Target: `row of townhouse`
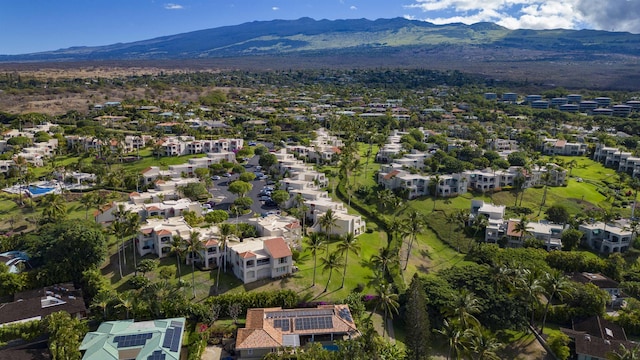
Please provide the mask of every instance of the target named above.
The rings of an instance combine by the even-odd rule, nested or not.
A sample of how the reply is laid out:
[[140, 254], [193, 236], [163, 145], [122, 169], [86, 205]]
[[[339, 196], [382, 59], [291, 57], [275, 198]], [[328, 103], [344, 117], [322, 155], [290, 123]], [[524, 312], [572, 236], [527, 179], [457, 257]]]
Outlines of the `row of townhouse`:
[[179, 136], [174, 137], [167, 137], [157, 142], [158, 150], [161, 156], [176, 156], [197, 154], [204, 153], [234, 153], [243, 148], [244, 143], [243, 139], [236, 138], [232, 139], [202, 140], [196, 140], [192, 137], [188, 136]]
[[[507, 186], [513, 186], [517, 182], [517, 178], [523, 178], [523, 188], [529, 188], [534, 186], [546, 184], [550, 186], [562, 186], [566, 181], [567, 171], [556, 164], [549, 163], [544, 166], [535, 166], [529, 170], [521, 167], [512, 166], [504, 170], [499, 170], [487, 169], [481, 170], [465, 171], [464, 175], [467, 179], [469, 188], [479, 191], [485, 192], [490, 191], [498, 191]], [[548, 174], [548, 179], [545, 179], [545, 174]]]
[[[387, 138], [385, 145], [381, 147], [376, 155], [376, 162], [387, 164], [390, 163], [401, 163], [406, 166], [420, 169], [424, 168], [424, 160], [432, 155], [430, 154], [417, 151], [412, 151], [404, 156], [403, 158], [398, 158], [401, 153], [405, 150], [401, 142], [402, 136], [409, 134], [406, 132], [402, 132], [398, 130], [393, 130]], [[417, 129], [424, 134], [423, 142], [426, 138], [428, 133], [421, 127]]]
[[[286, 172], [290, 177], [280, 180], [280, 188], [289, 192], [290, 198], [285, 206], [289, 207], [298, 205], [297, 199], [302, 199], [307, 209], [305, 215], [312, 225], [309, 230], [318, 232], [325, 231], [320, 225], [320, 220], [330, 209], [336, 220], [336, 226], [331, 227], [331, 234], [343, 236], [349, 232], [357, 236], [365, 232], [366, 228], [365, 221], [358, 215], [352, 215], [348, 213], [346, 208], [342, 202], [335, 201], [330, 198], [328, 192], [320, 189], [329, 185], [325, 174], [318, 172], [300, 160], [296, 159], [294, 155], [284, 149], [275, 153], [278, 163], [278, 170], [283, 176]], [[317, 138], [325, 136], [321, 131]]]
[[558, 139], [544, 138], [543, 143], [542, 153], [545, 155], [575, 156], [584, 156], [587, 152], [589, 146], [585, 143], [579, 143], [569, 142], [562, 139]]
[[394, 165], [384, 166], [377, 175], [377, 180], [378, 184], [386, 189], [393, 190], [400, 190], [404, 192], [408, 199], [413, 199], [420, 196], [435, 195], [439, 197], [447, 197], [456, 196], [467, 192], [468, 180], [464, 173], [445, 175], [429, 175], [413, 174], [398, 168], [394, 168]]
[[624, 151], [621, 148], [609, 147], [599, 143], [597, 144], [594, 152], [593, 159], [601, 163], [607, 167], [613, 168], [620, 172], [624, 172], [634, 177], [640, 177], [640, 157], [633, 156], [632, 152]]
[[[547, 250], [562, 249], [562, 232], [569, 227], [559, 224], [555, 224], [544, 221], [527, 223], [528, 234], [524, 234], [518, 229], [519, 219], [505, 219], [505, 205], [486, 204], [481, 200], [472, 200], [469, 221], [472, 222], [480, 216], [486, 217], [485, 243], [499, 243], [504, 242], [505, 246], [516, 247], [522, 246], [525, 239], [532, 238], [542, 241]], [[583, 244], [594, 250], [604, 254], [627, 251], [633, 240], [633, 234], [629, 227], [629, 220], [623, 219], [618, 221], [606, 223], [600, 222], [595, 222], [580, 224], [578, 229], [583, 233]]]
[[121, 147], [125, 153], [130, 153], [143, 148], [153, 140], [153, 137], [149, 135], [126, 135], [122, 140], [112, 139], [108, 141], [104, 141], [95, 137], [89, 136], [84, 136], [70, 135], [65, 137], [68, 149], [73, 149], [85, 151], [94, 150], [98, 151], [103, 145], [108, 146], [110, 151], [115, 152]]
[[207, 168], [213, 164], [225, 161], [230, 162], [235, 162], [235, 154], [232, 152], [223, 152], [221, 153], [207, 153], [207, 157], [189, 159], [187, 163], [172, 165], [169, 166], [168, 170], [162, 170], [157, 166], [152, 166], [145, 169], [142, 172], [143, 183], [146, 185], [153, 183], [160, 177], [179, 178], [183, 176], [187, 176], [191, 177], [195, 176], [195, 170], [199, 168]]

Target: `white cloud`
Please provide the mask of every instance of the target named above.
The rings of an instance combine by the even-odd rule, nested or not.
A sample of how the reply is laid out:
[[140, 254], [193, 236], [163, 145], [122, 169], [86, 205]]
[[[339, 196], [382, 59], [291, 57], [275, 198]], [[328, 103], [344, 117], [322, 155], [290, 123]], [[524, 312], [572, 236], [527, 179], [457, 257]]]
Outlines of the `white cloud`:
[[164, 8], [168, 10], [180, 10], [185, 8], [181, 5], [179, 4], [169, 3], [164, 5]]
[[273, 11], [278, 11], [279, 9], [280, 8], [275, 6], [271, 8]]
[[[457, 22], [469, 24], [479, 22], [494, 22], [505, 27], [513, 29], [520, 28], [540, 29], [563, 28], [577, 28], [582, 27], [603, 28], [585, 14], [589, 12], [593, 14], [593, 18], [600, 18], [602, 14], [598, 7], [606, 6], [613, 9], [609, 2], [624, 3], [628, 6], [638, 8], [640, 4], [638, 0], [489, 0], [414, 0], [412, 4], [405, 6], [406, 10], [419, 10], [424, 16], [412, 14], [409, 16], [438, 24]], [[637, 19], [640, 14], [640, 9], [633, 17], [628, 15], [628, 19]], [[580, 8], [588, 8], [595, 11], [580, 11]], [[640, 27], [640, 22], [636, 21], [638, 29]]]
[[353, 5], [351, 7], [350, 5], [350, 10], [357, 10], [357, 7]]

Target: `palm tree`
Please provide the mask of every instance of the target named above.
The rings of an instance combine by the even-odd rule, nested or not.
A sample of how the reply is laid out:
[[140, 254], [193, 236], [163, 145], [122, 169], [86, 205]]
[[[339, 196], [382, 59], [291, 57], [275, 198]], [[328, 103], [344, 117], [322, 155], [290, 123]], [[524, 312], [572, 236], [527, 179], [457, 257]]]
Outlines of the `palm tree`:
[[333, 272], [344, 265], [341, 258], [339, 252], [335, 252], [330, 254], [325, 258], [322, 259], [322, 264], [323, 272], [329, 271], [329, 276], [325, 288], [323, 292], [327, 292], [328, 288]]
[[471, 328], [471, 327], [476, 328], [480, 326], [480, 323], [474, 315], [481, 312], [479, 300], [476, 295], [463, 287], [453, 298], [452, 305], [445, 310], [446, 315], [455, 319], [458, 324], [464, 329]]
[[81, 197], [80, 202], [85, 208], [85, 220], [88, 220], [88, 211], [98, 203], [99, 199], [95, 199], [98, 197], [98, 194], [94, 192], [90, 192], [85, 194]]
[[119, 305], [118, 303], [115, 307], [118, 308], [124, 308], [125, 310], [125, 318], [129, 320], [129, 314], [132, 309], [134, 305], [135, 297], [134, 293], [131, 291], [126, 291], [122, 293], [118, 296]]
[[433, 188], [434, 190], [433, 194], [434, 196], [432, 213], [433, 212], [436, 210], [436, 204], [438, 193], [439, 187], [441, 180], [441, 178], [439, 174], [435, 174], [432, 178], [434, 184]]
[[[25, 174], [26, 176], [26, 170], [28, 167], [28, 163], [26, 159], [22, 156], [18, 156], [13, 159], [13, 160], [18, 170], [18, 180], [23, 183], [26, 179]], [[22, 186], [20, 189], [20, 202], [23, 206], [24, 205], [23, 198], [23, 194], [24, 192]], [[25, 186], [27, 189], [29, 184], [25, 184]]]
[[[234, 227], [230, 224], [224, 223], [219, 226], [220, 232], [220, 240], [218, 248], [219, 252], [218, 257], [219, 260], [217, 264], [218, 268], [217, 270], [216, 285], [216, 292], [220, 291], [219, 290], [219, 284], [220, 268], [226, 263], [225, 254], [226, 249], [226, 245], [230, 236], [234, 234]], [[226, 267], [225, 270], [226, 273]]]
[[616, 218], [617, 214], [611, 211], [605, 210], [607, 209], [602, 209], [601, 213], [600, 214], [600, 220], [604, 223], [603, 232], [606, 237], [606, 230], [607, 224]]
[[343, 275], [342, 283], [340, 288], [343, 288], [345, 283], [346, 273], [348, 262], [348, 256], [351, 251], [354, 255], [358, 255], [360, 250], [360, 245], [357, 241], [357, 239], [354, 234], [350, 232], [343, 237], [341, 242], [337, 246], [338, 251], [345, 254], [344, 264]]
[[496, 353], [504, 346], [489, 330], [480, 328], [474, 328], [469, 335], [467, 343], [468, 343], [467, 347], [472, 356], [472, 359], [479, 360], [499, 360], [502, 358]]
[[329, 253], [330, 235], [333, 227], [337, 225], [337, 219], [332, 209], [328, 209], [325, 214], [320, 217], [319, 222], [321, 227], [325, 229], [326, 237], [326, 242], [327, 257]]
[[184, 251], [184, 245], [185, 245], [184, 241], [181, 236], [175, 234], [172, 238], [171, 246], [170, 251], [175, 254], [176, 258], [178, 274], [178, 278], [182, 277], [181, 276], [181, 264], [180, 266], [181, 257]]
[[373, 264], [381, 270], [383, 275], [385, 274], [388, 266], [388, 264], [392, 263], [397, 257], [397, 253], [396, 253], [388, 246], [383, 248], [379, 249], [379, 253], [371, 256], [371, 263]]
[[383, 320], [383, 332], [382, 336], [384, 337], [386, 333], [387, 324], [387, 320], [390, 315], [392, 319], [394, 313], [398, 315], [399, 304], [398, 300], [399, 298], [398, 294], [394, 292], [393, 285], [386, 283], [380, 283], [376, 288], [377, 300], [376, 309], [379, 305], [381, 307], [384, 313]]
[[413, 244], [419, 234], [422, 234], [424, 230], [424, 222], [420, 215], [417, 211], [414, 210], [409, 213], [407, 217], [404, 221], [404, 227], [409, 235], [410, 240], [408, 244], [407, 251], [407, 255], [406, 260], [404, 266], [404, 270], [407, 270], [408, 263], [411, 253]]
[[451, 321], [444, 319], [442, 328], [434, 331], [444, 336], [448, 341], [448, 348], [447, 360], [451, 359], [453, 355], [456, 359], [460, 359], [460, 358], [465, 349], [464, 345], [464, 341], [470, 329], [464, 330], [459, 327], [454, 321]]
[[113, 294], [109, 291], [102, 290], [95, 295], [93, 300], [92, 305], [101, 309], [103, 314], [103, 319], [106, 320], [107, 316], [107, 310], [109, 306], [113, 300]]
[[529, 304], [530, 318], [530, 325], [534, 326], [535, 305], [538, 300], [539, 302], [539, 295], [543, 293], [544, 289], [538, 272], [525, 269], [521, 271], [520, 276], [518, 280], [518, 289], [527, 300]]
[[314, 262], [313, 279], [312, 283], [312, 287], [315, 286], [316, 279], [317, 259], [317, 254], [320, 249], [324, 243], [323, 242], [322, 238], [319, 233], [313, 231], [310, 235], [307, 241], [308, 248], [313, 256]]
[[522, 216], [519, 222], [516, 223], [514, 228], [514, 232], [520, 234], [520, 243], [522, 244], [524, 240], [524, 237], [527, 236], [531, 235], [529, 224], [529, 222], [526, 216]]
[[123, 222], [118, 221], [114, 221], [111, 225], [110, 230], [112, 234], [116, 236], [119, 245], [118, 252], [118, 261], [120, 278], [124, 277], [123, 276], [122, 267], [122, 247], [120, 244], [124, 237], [127, 231], [126, 226]]
[[195, 287], [195, 260], [197, 255], [200, 251], [205, 249], [200, 240], [200, 233], [195, 231], [191, 231], [189, 235], [189, 239], [187, 241], [187, 246], [186, 251], [191, 253], [192, 276], [192, 280], [193, 298], [197, 297], [196, 296]]
[[572, 287], [572, 282], [561, 272], [557, 270], [553, 270], [550, 272], [545, 273], [545, 277], [543, 281], [543, 286], [546, 290], [547, 303], [546, 304], [541, 328], [540, 333], [543, 333], [549, 308], [552, 301], [555, 296], [557, 296], [561, 299], [566, 296], [570, 294], [570, 290]]
[[133, 264], [136, 277], [137, 275], [137, 256], [136, 254], [138, 250], [137, 243], [137, 238], [136, 236], [140, 228], [140, 214], [133, 212], [129, 212], [125, 215], [125, 219], [126, 232], [127, 236], [132, 236], [132, 242]]
[[66, 218], [66, 203], [62, 195], [53, 193], [48, 193], [44, 198], [45, 207], [43, 210], [43, 215], [48, 222], [52, 222]]
[[572, 169], [577, 166], [577, 161], [575, 159], [570, 161], [565, 164], [569, 169], [569, 177], [573, 176], [572, 175]]
[[541, 178], [543, 182], [543, 189], [544, 187], [541, 203], [539, 209], [538, 216], [540, 216], [542, 209], [546, 202], [548, 186], [549, 181], [551, 178], [550, 170], [547, 166], [547, 170], [541, 175]]

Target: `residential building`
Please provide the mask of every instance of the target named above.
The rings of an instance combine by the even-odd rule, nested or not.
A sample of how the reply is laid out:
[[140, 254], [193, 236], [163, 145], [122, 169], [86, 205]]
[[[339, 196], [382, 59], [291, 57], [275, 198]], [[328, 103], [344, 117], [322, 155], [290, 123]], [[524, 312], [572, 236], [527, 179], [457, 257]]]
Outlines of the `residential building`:
[[149, 321], [135, 322], [131, 320], [109, 321], [101, 323], [97, 330], [86, 334], [80, 346], [80, 350], [83, 354], [83, 360], [119, 360], [124, 359], [147, 360], [177, 360], [181, 359], [182, 340], [186, 323], [186, 318], [170, 318]]
[[303, 347], [310, 342], [317, 342], [323, 345], [335, 345], [336, 341], [350, 340], [361, 335], [354, 322], [348, 305], [321, 305], [316, 308], [303, 308], [293, 309], [271, 308], [248, 309], [245, 327], [238, 329], [235, 348], [238, 353], [238, 358], [242, 360], [249, 360], [260, 359], [269, 353], [278, 352], [290, 347]]
[[561, 328], [560, 330], [567, 335], [573, 341], [570, 345], [575, 351], [578, 360], [606, 360], [611, 352], [618, 351], [622, 345], [628, 349], [636, 348], [638, 344], [628, 340], [625, 332], [622, 327], [599, 316], [595, 316], [572, 324], [572, 329]]
[[596, 286], [600, 289], [605, 291], [611, 296], [611, 300], [612, 304], [618, 303], [622, 303], [621, 299], [622, 291], [618, 282], [600, 273], [577, 272], [572, 274], [571, 279], [576, 282], [584, 284], [590, 283]]
[[275, 237], [266, 239], [262, 238], [256, 239], [245, 239], [241, 242], [227, 243], [227, 259], [232, 268], [233, 274], [246, 284], [262, 279], [268, 278], [272, 279], [290, 275], [293, 271], [293, 266], [292, 253], [288, 245], [282, 237]]
[[528, 222], [527, 227], [528, 235], [526, 232], [523, 237], [522, 232], [518, 231], [517, 227], [521, 220], [518, 220], [511, 219], [507, 221], [507, 230], [506, 234], [509, 246], [514, 247], [519, 247], [523, 245], [523, 241], [529, 238], [535, 238], [535, 239], [543, 242], [546, 249], [549, 250], [559, 250], [562, 248], [561, 235], [564, 230], [563, 225], [550, 223], [545, 221], [535, 222]]
[[88, 312], [80, 290], [75, 289], [74, 285], [70, 283], [49, 286], [36, 290], [31, 290], [18, 293], [15, 294], [12, 302], [4, 303], [0, 304], [0, 327], [7, 325], [35, 320], [41, 320], [52, 313], [60, 311], [65, 311], [75, 318], [80, 319], [86, 318]]
[[584, 235], [583, 240], [586, 245], [599, 252], [605, 254], [619, 252], [624, 252], [628, 250], [633, 240], [633, 233], [627, 227], [616, 222], [605, 223], [603, 222], [592, 222], [592, 223], [579, 224], [579, 230], [583, 232]]
[[[438, 175], [439, 180], [438, 184], [431, 184], [437, 177], [434, 175], [429, 175], [412, 174], [403, 170], [398, 170], [388, 166], [382, 169], [378, 174], [378, 184], [389, 190], [401, 190], [409, 200], [421, 196], [434, 195], [440, 197], [447, 197], [456, 196], [467, 192], [467, 188], [468, 178], [463, 174], [448, 174]], [[435, 191], [435, 195], [431, 193]]]
[[575, 143], [562, 140], [547, 138], [543, 140], [543, 154], [548, 155], [575, 156], [583, 156], [586, 154], [588, 147], [586, 143]]
[[302, 228], [298, 219], [290, 216], [284, 216], [274, 214], [263, 217], [253, 218], [248, 220], [249, 223], [255, 226], [260, 237], [282, 237], [286, 243], [293, 247], [299, 247], [302, 236]]
[[473, 223], [478, 217], [484, 217], [487, 219], [485, 231], [485, 242], [492, 243], [498, 243], [506, 233], [506, 226], [503, 220], [506, 206], [489, 204], [481, 200], [474, 199], [472, 201], [469, 216], [469, 224]]

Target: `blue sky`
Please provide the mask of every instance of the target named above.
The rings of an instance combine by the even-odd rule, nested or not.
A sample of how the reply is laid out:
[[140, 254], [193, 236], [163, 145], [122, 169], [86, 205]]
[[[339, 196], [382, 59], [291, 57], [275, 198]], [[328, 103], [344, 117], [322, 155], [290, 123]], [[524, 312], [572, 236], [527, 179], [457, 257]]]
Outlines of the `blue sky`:
[[94, 46], [148, 39], [155, 37], [259, 20], [310, 18], [329, 19], [365, 18], [371, 19], [399, 17], [428, 21], [440, 24], [454, 22], [474, 23], [481, 21], [491, 21], [509, 28], [568, 28], [577, 29], [584, 28], [634, 32], [640, 34], [640, 0], [391, 0], [129, 0], [0, 0], [0, 54], [17, 54], [58, 49], [74, 46]]

